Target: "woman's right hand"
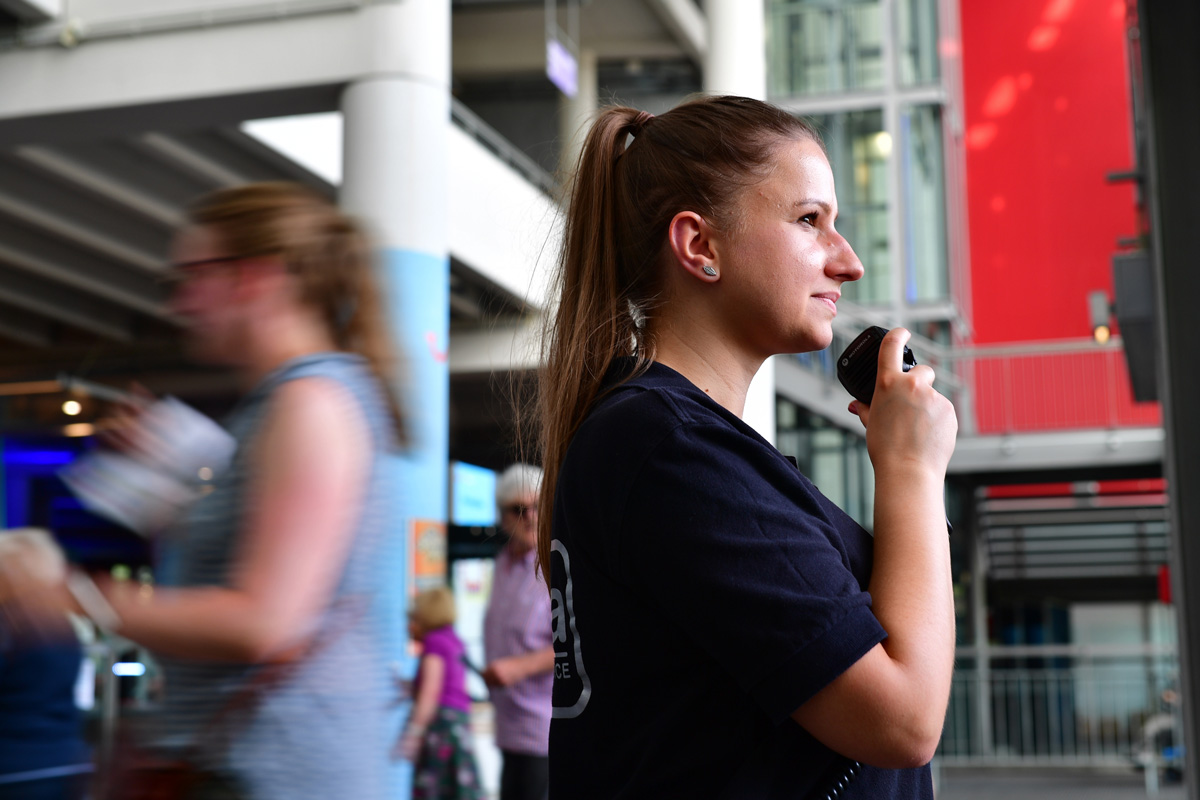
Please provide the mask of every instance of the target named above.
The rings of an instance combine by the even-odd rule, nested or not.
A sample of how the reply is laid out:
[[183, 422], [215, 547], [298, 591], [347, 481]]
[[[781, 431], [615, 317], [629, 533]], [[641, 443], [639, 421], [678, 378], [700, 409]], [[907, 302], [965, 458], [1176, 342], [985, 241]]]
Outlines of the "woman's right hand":
[[145, 410], [158, 399], [141, 384], [133, 383], [127, 401], [111, 404], [109, 413], [97, 424], [99, 441], [111, 449], [128, 454], [135, 454], [157, 447], [156, 442], [151, 441], [143, 421]]
[[880, 346], [876, 389], [870, 407], [855, 400], [850, 406], [851, 412], [857, 414], [865, 425], [868, 452], [875, 470], [908, 469], [929, 470], [939, 481], [943, 479], [954, 447], [957, 430], [957, 420], [952, 403], [933, 388], [934, 372], [930, 366], [916, 365], [906, 372], [902, 370], [904, 345], [912, 335], [905, 328], [893, 328], [884, 338]]

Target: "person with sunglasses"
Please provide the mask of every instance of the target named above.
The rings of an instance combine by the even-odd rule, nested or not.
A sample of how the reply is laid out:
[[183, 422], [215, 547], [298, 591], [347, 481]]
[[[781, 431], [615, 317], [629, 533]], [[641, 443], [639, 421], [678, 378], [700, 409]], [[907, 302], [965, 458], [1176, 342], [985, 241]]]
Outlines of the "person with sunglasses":
[[489, 686], [494, 707], [496, 743], [503, 757], [499, 800], [542, 800], [548, 796], [548, 752], [554, 658], [552, 641], [550, 596], [537, 562], [538, 505], [543, 474], [540, 468], [526, 464], [513, 464], [498, 477], [496, 491], [499, 525], [509, 539], [497, 556], [491, 594], [484, 624], [487, 665], [482, 675]]

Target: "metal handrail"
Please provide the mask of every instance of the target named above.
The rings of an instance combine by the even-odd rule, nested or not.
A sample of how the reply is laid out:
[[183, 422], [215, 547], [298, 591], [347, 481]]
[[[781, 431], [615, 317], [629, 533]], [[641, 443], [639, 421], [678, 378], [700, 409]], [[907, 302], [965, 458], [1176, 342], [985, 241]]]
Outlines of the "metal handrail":
[[557, 201], [561, 191], [560, 183], [525, 153], [514, 145], [456, 98], [451, 97], [451, 117], [453, 122], [504, 162], [548, 195], [551, 199]]

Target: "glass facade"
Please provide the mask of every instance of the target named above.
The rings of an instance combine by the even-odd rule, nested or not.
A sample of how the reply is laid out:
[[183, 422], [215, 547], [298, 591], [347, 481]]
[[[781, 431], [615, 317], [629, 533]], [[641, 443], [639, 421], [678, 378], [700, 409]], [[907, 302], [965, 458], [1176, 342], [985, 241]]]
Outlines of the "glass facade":
[[903, 312], [908, 307], [951, 303], [946, 206], [946, 176], [940, 65], [938, 0], [768, 0], [768, 77], [773, 100], [813, 120], [823, 133], [837, 185], [840, 212], [838, 227], [854, 247], [865, 267], [864, 279], [843, 289], [847, 301], [901, 311], [900, 324], [909, 323]]
[[890, 181], [888, 163], [892, 148], [891, 136], [884, 130], [882, 111], [877, 108], [830, 115], [813, 115], [811, 119], [823, 136], [834, 175], [839, 205], [837, 228], [852, 245], [864, 266], [864, 277], [843, 287], [844, 297], [860, 304], [887, 303], [890, 296], [890, 277], [891, 251], [889, 238], [888, 193]]
[[930, 0], [895, 0], [895, 13], [898, 84], [905, 87], [937, 84], [940, 78], [940, 67], [937, 48], [938, 32], [937, 3]]
[[863, 438], [847, 431], [791, 401], [779, 398], [776, 411], [777, 446], [781, 453], [794, 457], [801, 472], [811, 480], [825, 496], [845, 511], [867, 530], [871, 530], [873, 521], [874, 475]]
[[773, 95], [796, 96], [834, 93], [883, 88], [884, 82], [882, 13], [880, 0], [771, 0], [768, 7], [769, 90]]
[[939, 105], [904, 106], [899, 113], [899, 153], [903, 193], [901, 207], [905, 237], [904, 267], [906, 301], [913, 304], [945, 301], [950, 299], [945, 193], [945, 170], [942, 141], [942, 112]]

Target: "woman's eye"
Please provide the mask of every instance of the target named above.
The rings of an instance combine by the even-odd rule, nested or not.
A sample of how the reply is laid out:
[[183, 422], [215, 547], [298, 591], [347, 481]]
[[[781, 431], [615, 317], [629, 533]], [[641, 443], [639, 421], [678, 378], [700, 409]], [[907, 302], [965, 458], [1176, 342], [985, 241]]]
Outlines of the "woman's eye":
[[811, 212], [800, 217], [798, 221], [806, 223], [810, 225], [816, 225], [818, 217], [818, 212]]

